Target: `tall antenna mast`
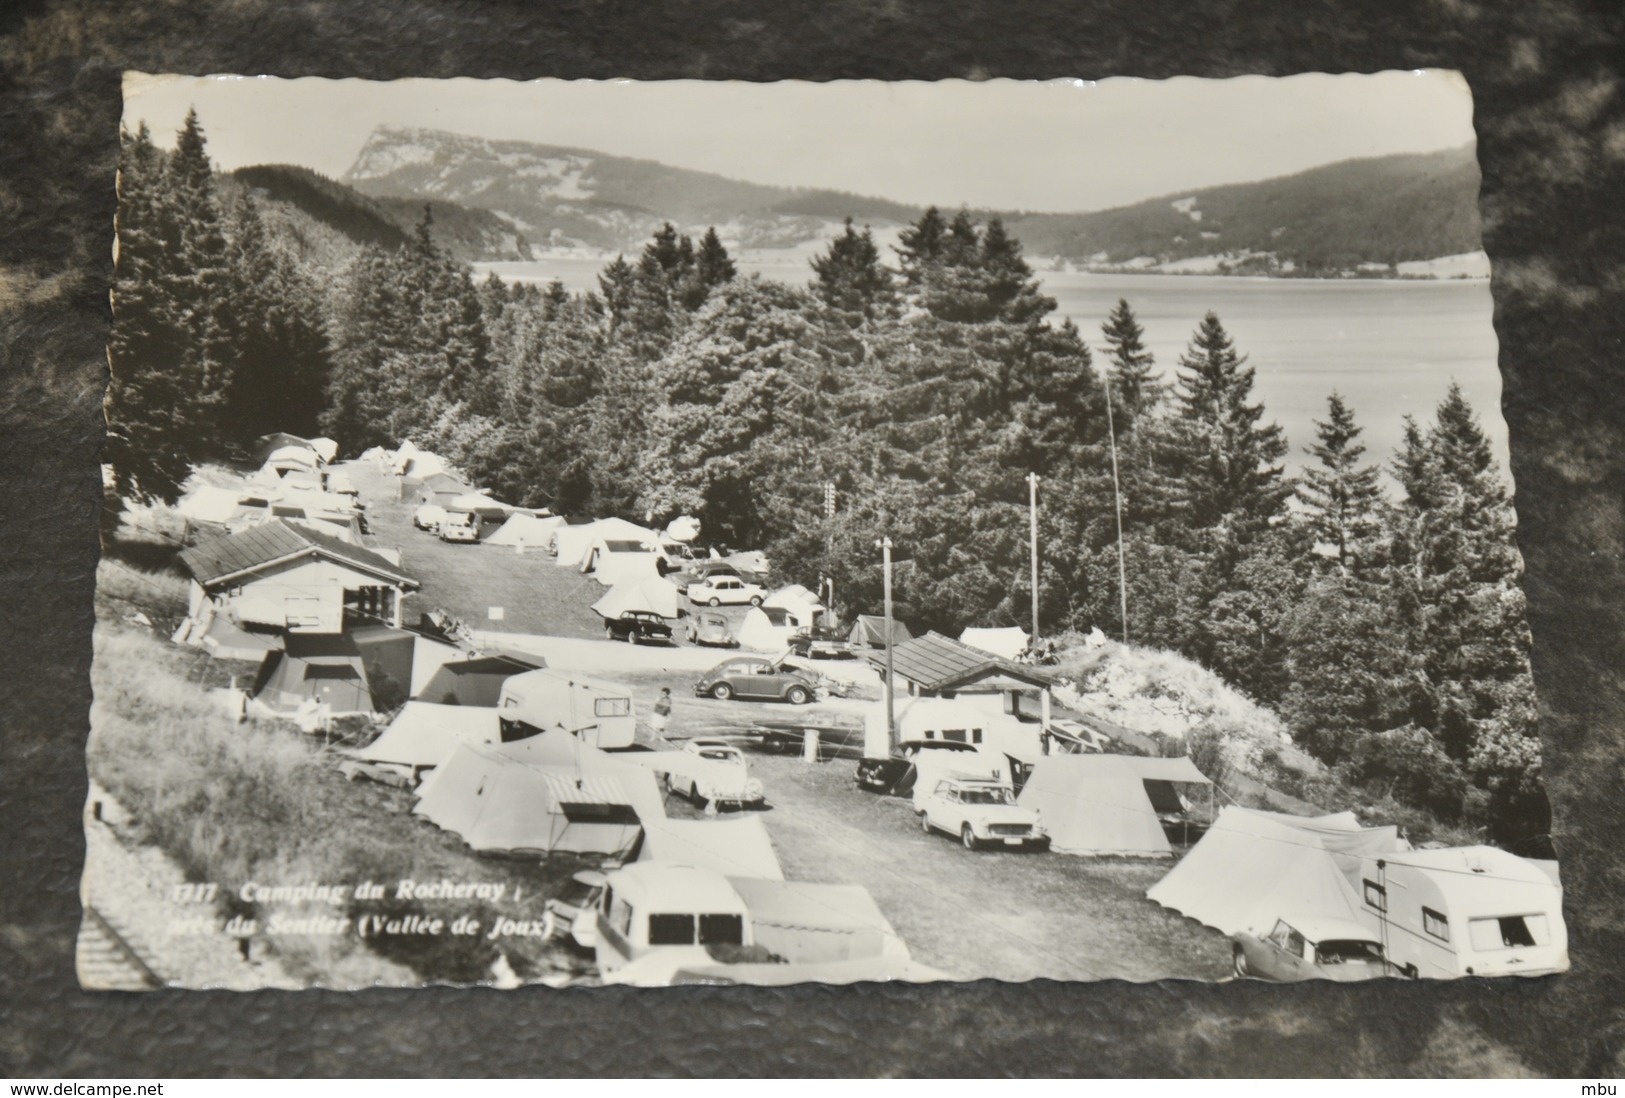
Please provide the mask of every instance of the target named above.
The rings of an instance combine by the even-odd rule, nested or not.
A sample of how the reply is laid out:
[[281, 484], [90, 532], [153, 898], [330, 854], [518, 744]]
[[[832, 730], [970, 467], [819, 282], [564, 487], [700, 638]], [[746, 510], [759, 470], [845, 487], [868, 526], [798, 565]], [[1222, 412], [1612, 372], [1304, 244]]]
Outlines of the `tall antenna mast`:
[[1123, 643], [1128, 644], [1128, 612], [1126, 588], [1126, 566], [1123, 533], [1122, 503], [1118, 465], [1118, 456], [1115, 435], [1111, 381], [1108, 376], [1105, 386], [1106, 404], [1107, 409], [1117, 534], [1117, 550], [1119, 569], [1120, 611]]

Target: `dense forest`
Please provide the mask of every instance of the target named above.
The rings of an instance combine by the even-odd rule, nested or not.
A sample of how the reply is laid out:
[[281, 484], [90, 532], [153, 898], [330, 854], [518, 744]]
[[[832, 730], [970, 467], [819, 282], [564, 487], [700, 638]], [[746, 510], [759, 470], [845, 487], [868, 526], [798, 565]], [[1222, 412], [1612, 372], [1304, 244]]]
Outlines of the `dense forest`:
[[[1253, 396], [1253, 372], [1216, 315], [1199, 318], [1186, 353], [1170, 369], [1153, 361], [1126, 302], [1103, 319], [1103, 362], [1055, 309], [1002, 221], [928, 210], [903, 233], [893, 258], [852, 223], [814, 261], [804, 288], [739, 276], [714, 231], [696, 241], [666, 225], [635, 256], [608, 263], [591, 294], [482, 281], [435, 243], [428, 213], [403, 240], [362, 243], [341, 267], [312, 267], [260, 217], [253, 195], [214, 174], [195, 115], [167, 153], [143, 131], [127, 136], [122, 166], [107, 460], [121, 496], [174, 501], [194, 463], [233, 459], [268, 430], [330, 434], [348, 454], [409, 439], [445, 454], [502, 498], [561, 511], [663, 522], [680, 513], [702, 518], [706, 540], [767, 550], [785, 581], [832, 579], [846, 613], [874, 612], [882, 599], [875, 538], [890, 535], [902, 560], [897, 615], [915, 627], [945, 629], [1025, 621], [1030, 597], [1026, 550], [1028, 473], [1041, 478], [1042, 626], [1047, 635], [1093, 628], [1197, 659], [1284, 715], [1297, 741], [1350, 780], [1519, 845], [1547, 831], [1510, 494], [1474, 412], [1452, 386], [1388, 459], [1366, 454], [1354, 412], [1331, 393], [1301, 479], [1284, 472], [1289, 443]], [[1114, 444], [1129, 618], [1120, 615]], [[834, 515], [824, 513], [825, 485], [835, 487]]]

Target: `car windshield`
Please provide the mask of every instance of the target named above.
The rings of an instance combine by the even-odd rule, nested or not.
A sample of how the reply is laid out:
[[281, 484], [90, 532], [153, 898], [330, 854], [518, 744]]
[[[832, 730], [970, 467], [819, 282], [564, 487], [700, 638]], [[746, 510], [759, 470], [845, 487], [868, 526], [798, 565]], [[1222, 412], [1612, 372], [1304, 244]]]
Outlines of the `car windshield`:
[[725, 748], [706, 748], [699, 751], [700, 757], [709, 760], [720, 761], [732, 763], [740, 761], [740, 757], [734, 752]]
[[1382, 951], [1378, 942], [1362, 940], [1332, 940], [1319, 943], [1316, 950], [1316, 962], [1323, 965], [1351, 963], [1376, 963], [1382, 960]]
[[999, 787], [970, 787], [961, 789], [960, 796], [962, 803], [984, 805], [1008, 805], [1014, 803], [1010, 789]]

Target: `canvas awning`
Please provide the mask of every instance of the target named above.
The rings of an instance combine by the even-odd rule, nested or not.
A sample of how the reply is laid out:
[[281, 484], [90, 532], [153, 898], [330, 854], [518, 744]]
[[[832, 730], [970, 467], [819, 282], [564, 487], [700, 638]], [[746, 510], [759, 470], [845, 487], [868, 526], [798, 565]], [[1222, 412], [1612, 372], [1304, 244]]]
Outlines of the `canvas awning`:
[[724, 819], [708, 820], [688, 820], [670, 819], [646, 821], [644, 841], [639, 853], [639, 861], [655, 861], [714, 870], [729, 876], [740, 876], [769, 880], [784, 880], [784, 874], [766, 829], [758, 815], [740, 815]]
[[440, 766], [461, 743], [493, 744], [500, 742], [500, 730], [497, 709], [456, 705], [444, 705], [421, 701], [408, 701], [392, 722], [377, 739], [365, 747], [347, 751], [351, 757], [365, 761], [420, 769]]

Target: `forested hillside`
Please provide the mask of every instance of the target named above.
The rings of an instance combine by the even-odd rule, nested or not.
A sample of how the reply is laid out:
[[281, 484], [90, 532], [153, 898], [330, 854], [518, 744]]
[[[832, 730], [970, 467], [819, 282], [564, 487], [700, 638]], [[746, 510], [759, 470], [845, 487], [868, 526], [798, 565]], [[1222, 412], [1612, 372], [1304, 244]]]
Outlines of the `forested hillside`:
[[1350, 271], [1365, 263], [1393, 264], [1472, 252], [1481, 248], [1477, 199], [1479, 172], [1472, 146], [1440, 152], [1345, 161], [1274, 180], [1173, 194], [1122, 208], [1086, 214], [1013, 216], [1009, 228], [1031, 252], [1087, 262], [1122, 264], [1145, 256], [1159, 262], [1222, 254], [1257, 257], [1249, 266], [1262, 272], [1289, 263], [1304, 271]]
[[[844, 613], [875, 613], [882, 601], [875, 538], [890, 535], [901, 561], [897, 615], [915, 627], [947, 630], [1025, 620], [1028, 603], [1026, 476], [1041, 477], [1041, 626], [1047, 635], [1092, 628], [1192, 657], [1282, 715], [1298, 741], [1357, 785], [1481, 827], [1511, 846], [1539, 850], [1547, 825], [1510, 497], [1474, 411], [1453, 386], [1434, 395], [1434, 413], [1408, 423], [1400, 453], [1366, 454], [1356, 413], [1331, 392], [1315, 439], [1286, 439], [1253, 394], [1254, 374], [1218, 316], [1193, 317], [1190, 346], [1177, 363], [1154, 362], [1127, 303], [1100, 319], [1104, 361], [1055, 309], [1003, 221], [927, 210], [903, 231], [895, 257], [850, 223], [813, 262], [804, 287], [741, 277], [716, 231], [695, 239], [665, 224], [633, 257], [606, 264], [591, 294], [481, 282], [437, 241], [428, 217], [400, 245], [369, 244], [338, 269], [313, 270], [246, 191], [233, 195], [212, 173], [195, 117], [170, 155], [140, 132], [124, 152], [107, 458], [123, 495], [174, 500], [193, 463], [227, 457], [270, 429], [328, 433], [348, 454], [409, 439], [445, 454], [500, 497], [570, 513], [664, 522], [683, 513], [700, 517], [708, 541], [766, 549], [785, 583], [833, 578]], [[1127, 620], [1121, 615], [1114, 468], [1120, 481]], [[1295, 444], [1314, 459], [1301, 482], [1285, 475], [1283, 459]]]

